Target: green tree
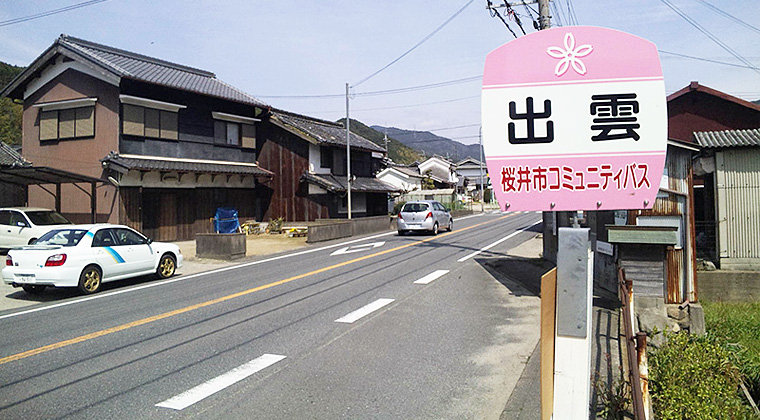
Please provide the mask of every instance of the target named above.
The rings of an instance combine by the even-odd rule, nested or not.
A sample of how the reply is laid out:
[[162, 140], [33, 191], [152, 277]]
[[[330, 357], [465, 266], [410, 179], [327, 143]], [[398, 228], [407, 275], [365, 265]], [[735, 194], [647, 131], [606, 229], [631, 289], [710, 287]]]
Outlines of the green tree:
[[429, 169], [424, 173], [424, 177], [421, 183], [422, 184], [422, 188], [423, 190], [427, 190], [436, 189], [435, 184], [433, 179], [432, 178], [432, 171], [433, 170]]
[[[22, 123], [22, 117], [23, 109], [21, 105], [14, 103], [10, 98], [0, 98], [0, 140], [10, 144], [21, 145]], [[15, 66], [0, 62], [0, 88], [4, 88], [20, 73], [24, 70], [24, 68]]]

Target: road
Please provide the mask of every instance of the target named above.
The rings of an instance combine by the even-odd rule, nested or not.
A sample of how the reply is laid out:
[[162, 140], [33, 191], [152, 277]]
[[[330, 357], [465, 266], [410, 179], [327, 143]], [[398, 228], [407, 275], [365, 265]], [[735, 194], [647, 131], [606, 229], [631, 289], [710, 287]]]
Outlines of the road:
[[383, 234], [258, 260], [209, 272], [117, 287], [91, 297], [74, 297], [0, 314], [0, 419], [65, 418], [222, 418], [271, 419], [400, 418], [471, 419], [498, 418], [538, 339], [538, 297], [514, 292], [492, 277], [480, 262], [485, 258], [498, 256], [534, 235], [541, 217], [538, 213], [483, 214], [456, 220], [455, 230], [434, 236]]

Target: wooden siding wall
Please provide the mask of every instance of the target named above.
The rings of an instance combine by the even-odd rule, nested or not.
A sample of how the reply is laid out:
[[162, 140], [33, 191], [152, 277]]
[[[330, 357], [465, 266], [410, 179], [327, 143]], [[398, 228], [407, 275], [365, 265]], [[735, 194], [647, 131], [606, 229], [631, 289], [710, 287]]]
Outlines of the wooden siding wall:
[[633, 280], [633, 291], [635, 295], [663, 298], [665, 289], [665, 257], [664, 246], [660, 245], [626, 244], [621, 244], [618, 246], [619, 252], [619, 260], [621, 267], [625, 270], [626, 278]]
[[250, 189], [156, 189], [120, 188], [121, 223], [135, 228], [154, 240], [163, 241], [192, 240], [197, 233], [213, 233], [213, 224], [210, 219], [213, 218], [218, 207], [232, 207], [237, 209], [240, 222], [256, 219], [256, 208], [255, 191]]
[[309, 143], [302, 139], [284, 130], [269, 123], [262, 123], [258, 134], [259, 148], [258, 162], [261, 167], [275, 173], [275, 178], [265, 186], [269, 191], [262, 194], [262, 208], [266, 209], [262, 219], [265, 221], [271, 218], [283, 217], [287, 221], [312, 221], [317, 219], [330, 217], [328, 206], [324, 198], [310, 197], [305, 183], [300, 181], [301, 176], [309, 169]]
[[[166, 140], [124, 135], [120, 135], [119, 149], [120, 153], [185, 158], [219, 160], [252, 163], [256, 161], [256, 150], [221, 144], [215, 144], [213, 112], [220, 112], [249, 117], [255, 117], [255, 108], [251, 106], [215, 98], [125, 79], [122, 84], [120, 93], [144, 98], [176, 103], [188, 106], [178, 111], [178, 140]], [[121, 133], [120, 125], [116, 133]]]

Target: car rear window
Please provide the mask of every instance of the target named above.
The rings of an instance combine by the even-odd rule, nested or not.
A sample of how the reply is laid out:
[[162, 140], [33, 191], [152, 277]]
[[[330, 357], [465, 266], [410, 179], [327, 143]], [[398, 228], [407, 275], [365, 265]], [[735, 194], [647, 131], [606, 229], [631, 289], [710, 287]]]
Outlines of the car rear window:
[[407, 203], [403, 206], [402, 212], [418, 212], [427, 211], [428, 209], [428, 204], [426, 203]]
[[34, 242], [35, 245], [58, 245], [66, 247], [76, 246], [88, 231], [80, 229], [58, 229], [47, 232]]
[[26, 214], [31, 221], [35, 225], [50, 225], [67, 224], [71, 224], [71, 222], [59, 213], [54, 211], [27, 211]]

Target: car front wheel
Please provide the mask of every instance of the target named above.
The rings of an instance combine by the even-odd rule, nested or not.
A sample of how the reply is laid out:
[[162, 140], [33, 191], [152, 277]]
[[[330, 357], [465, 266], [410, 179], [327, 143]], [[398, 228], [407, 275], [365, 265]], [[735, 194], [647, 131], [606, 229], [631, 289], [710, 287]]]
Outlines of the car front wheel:
[[175, 274], [176, 266], [176, 260], [172, 255], [168, 254], [164, 254], [161, 258], [156, 273], [160, 279], [164, 279], [170, 277]]
[[450, 219], [447, 230], [450, 232], [453, 231], [453, 219]]
[[102, 283], [102, 272], [98, 267], [94, 266], [87, 266], [82, 272], [80, 276], [79, 281], [78, 287], [80, 291], [86, 294], [90, 294], [98, 292], [100, 290]]

